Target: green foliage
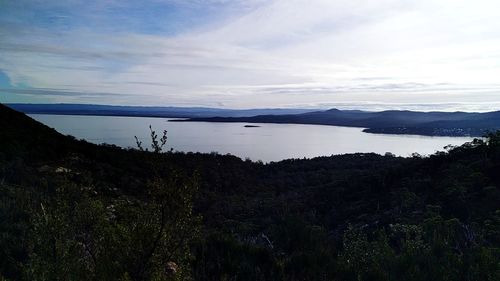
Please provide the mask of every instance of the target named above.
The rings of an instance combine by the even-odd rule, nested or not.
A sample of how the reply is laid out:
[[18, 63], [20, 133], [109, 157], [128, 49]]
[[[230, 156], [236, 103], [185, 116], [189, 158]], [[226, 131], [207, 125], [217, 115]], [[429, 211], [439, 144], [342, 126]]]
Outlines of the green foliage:
[[229, 235], [218, 233], [214, 233], [199, 241], [195, 246], [194, 254], [195, 258], [193, 265], [194, 280], [280, 280], [281, 274], [280, 268], [275, 262], [270, 252], [264, 247], [247, 242], [239, 241]]
[[[166, 141], [165, 137], [159, 142], [154, 142], [156, 148], [154, 153], [148, 153], [148, 158], [142, 158], [143, 164], [153, 167], [149, 174], [143, 178], [142, 193], [138, 196], [116, 193], [115, 189], [104, 189], [96, 187], [97, 182], [91, 177], [64, 167], [38, 169], [44, 171], [35, 178], [26, 174], [27, 178], [37, 186], [31, 188], [24, 185], [1, 185], [0, 194], [1, 234], [0, 239], [1, 251], [7, 259], [2, 261], [0, 272], [18, 280], [190, 280], [190, 262], [192, 258], [189, 246], [192, 240], [199, 236], [200, 217], [192, 212], [192, 201], [198, 187], [198, 181], [195, 176], [189, 177], [182, 176], [173, 170], [169, 170], [169, 176], [162, 175], [161, 170], [165, 168], [160, 162], [159, 154]], [[2, 165], [4, 179], [12, 172], [18, 174], [27, 171], [25, 166]]]
[[[159, 193], [152, 201], [145, 202], [128, 198], [120, 198], [108, 201], [91, 197], [85, 190], [69, 184], [58, 187], [54, 195], [41, 204], [33, 219], [33, 243], [26, 274], [30, 280], [89, 280], [93, 279], [118, 280], [127, 275], [132, 280], [170, 280], [165, 272], [165, 267], [169, 261], [174, 261], [184, 269], [189, 258], [187, 243], [197, 235], [197, 218], [192, 215], [190, 201], [192, 195], [191, 186], [186, 185], [180, 190], [176, 190], [170, 185], [155, 181], [149, 188]], [[175, 191], [175, 195], [169, 193]]]
[[295, 217], [284, 217], [271, 231], [271, 240], [273, 241], [274, 251], [277, 252], [277, 262], [283, 267], [284, 280], [321, 280], [329, 276], [332, 276], [334, 264], [333, 247], [329, 242], [327, 234], [324, 228], [316, 225], [312, 226], [300, 219]]
[[339, 260], [340, 271], [344, 276], [343, 280], [349, 279], [354, 280], [499, 280], [498, 250], [478, 245], [474, 245], [467, 248], [458, 249], [456, 244], [457, 239], [450, 239], [456, 234], [458, 221], [445, 221], [437, 219], [425, 225], [395, 225], [384, 231], [379, 231], [374, 240], [369, 240], [364, 231], [350, 227], [344, 235], [344, 247]]
[[[69, 183], [63, 183], [45, 200], [40, 203], [40, 208], [36, 209], [32, 220], [31, 249], [26, 270], [27, 280], [120, 280], [125, 277], [134, 280], [174, 280], [180, 280], [189, 277], [189, 261], [190, 257], [188, 243], [198, 235], [199, 218], [192, 213], [191, 199], [195, 190], [195, 182], [180, 184], [174, 181], [154, 180], [147, 185], [150, 196], [143, 200], [125, 197], [109, 199], [93, 195], [87, 190]], [[168, 262], [174, 262], [178, 266], [176, 275], [169, 274], [166, 269]]]

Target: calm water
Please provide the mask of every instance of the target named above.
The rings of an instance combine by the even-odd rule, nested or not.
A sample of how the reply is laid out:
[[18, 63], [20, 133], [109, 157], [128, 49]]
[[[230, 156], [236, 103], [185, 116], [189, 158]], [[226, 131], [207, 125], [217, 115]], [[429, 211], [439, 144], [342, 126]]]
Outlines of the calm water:
[[249, 158], [253, 160], [274, 161], [290, 158], [298, 158], [360, 152], [373, 152], [383, 154], [388, 151], [401, 156], [407, 156], [414, 152], [422, 154], [429, 154], [441, 149], [448, 144], [459, 145], [472, 139], [461, 137], [436, 137], [393, 135], [380, 135], [363, 133], [361, 128], [313, 125], [279, 124], [254, 124], [261, 127], [253, 128], [244, 128], [248, 123], [169, 122], [162, 118], [128, 117], [77, 116], [43, 115], [32, 114], [31, 117], [55, 129], [64, 134], [68, 134], [95, 143], [103, 143], [114, 144], [124, 147], [136, 147], [134, 136], [138, 137], [145, 144], [149, 144], [149, 124], [158, 132], [168, 130], [168, 140], [167, 145], [177, 151], [210, 152], [229, 153], [242, 158]]

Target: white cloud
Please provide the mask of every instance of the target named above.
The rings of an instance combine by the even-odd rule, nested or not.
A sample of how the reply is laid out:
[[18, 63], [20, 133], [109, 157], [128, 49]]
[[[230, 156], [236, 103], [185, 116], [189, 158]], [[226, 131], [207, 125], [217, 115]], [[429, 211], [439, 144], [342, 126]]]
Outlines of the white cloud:
[[[243, 15], [236, 14], [218, 23], [212, 23], [172, 37], [129, 33], [104, 33], [91, 29], [78, 29], [55, 33], [51, 30], [34, 28], [17, 35], [7, 34], [0, 44], [0, 69], [7, 73], [14, 83], [26, 83], [35, 88], [48, 88], [85, 93], [109, 93], [124, 94], [123, 100], [111, 95], [95, 99], [93, 103], [109, 103], [224, 106], [233, 107], [323, 106], [329, 104], [387, 104], [389, 108], [396, 105], [427, 104], [431, 107], [438, 103], [459, 105], [463, 108], [490, 110], [497, 109], [500, 94], [497, 76], [500, 66], [500, 24], [496, 12], [500, 7], [500, 2], [494, 1], [437, 0], [407, 1], [386, 0], [374, 1], [363, 0], [335, 1], [276, 0], [272, 1], [238, 2], [249, 11]], [[202, 5], [207, 3], [201, 1], [189, 1], [189, 5]], [[62, 95], [58, 100], [64, 102]]]

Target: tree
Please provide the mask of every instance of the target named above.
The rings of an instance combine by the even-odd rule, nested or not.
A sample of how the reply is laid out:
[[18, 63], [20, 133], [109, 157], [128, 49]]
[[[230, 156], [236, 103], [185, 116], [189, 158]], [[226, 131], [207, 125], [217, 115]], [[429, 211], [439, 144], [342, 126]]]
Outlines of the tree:
[[155, 133], [152, 129], [153, 152], [147, 152], [144, 159], [154, 167], [149, 178], [144, 184], [144, 194], [140, 196], [121, 195], [117, 197], [110, 197], [102, 194], [92, 187], [86, 187], [76, 184], [69, 177], [63, 177], [54, 190], [47, 195], [33, 212], [31, 239], [32, 243], [29, 262], [24, 271], [28, 280], [132, 280], [136, 281], [157, 280], [184, 280], [190, 277], [190, 253], [189, 244], [198, 234], [200, 218], [192, 213], [192, 199], [198, 186], [196, 177], [187, 178], [176, 172], [162, 173], [162, 148], [166, 142], [166, 131], [158, 143]]

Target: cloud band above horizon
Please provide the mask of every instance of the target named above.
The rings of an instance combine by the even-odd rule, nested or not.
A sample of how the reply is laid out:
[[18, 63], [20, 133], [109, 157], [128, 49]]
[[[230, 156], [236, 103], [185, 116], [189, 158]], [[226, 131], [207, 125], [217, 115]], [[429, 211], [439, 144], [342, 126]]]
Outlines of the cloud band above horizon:
[[497, 14], [500, 2], [491, 0], [466, 1], [462, 0], [392, 0], [370, 1], [366, 0], [308, 1], [303, 0], [243, 1], [216, 0], [86, 1], [31, 1], [0, 1], [0, 102], [92, 103], [97, 104], [197, 106], [235, 108], [290, 107], [325, 107], [335, 105], [376, 105], [385, 109], [429, 105], [425, 109], [484, 111], [497, 110], [500, 102], [500, 84], [496, 75], [500, 72], [500, 20]]

